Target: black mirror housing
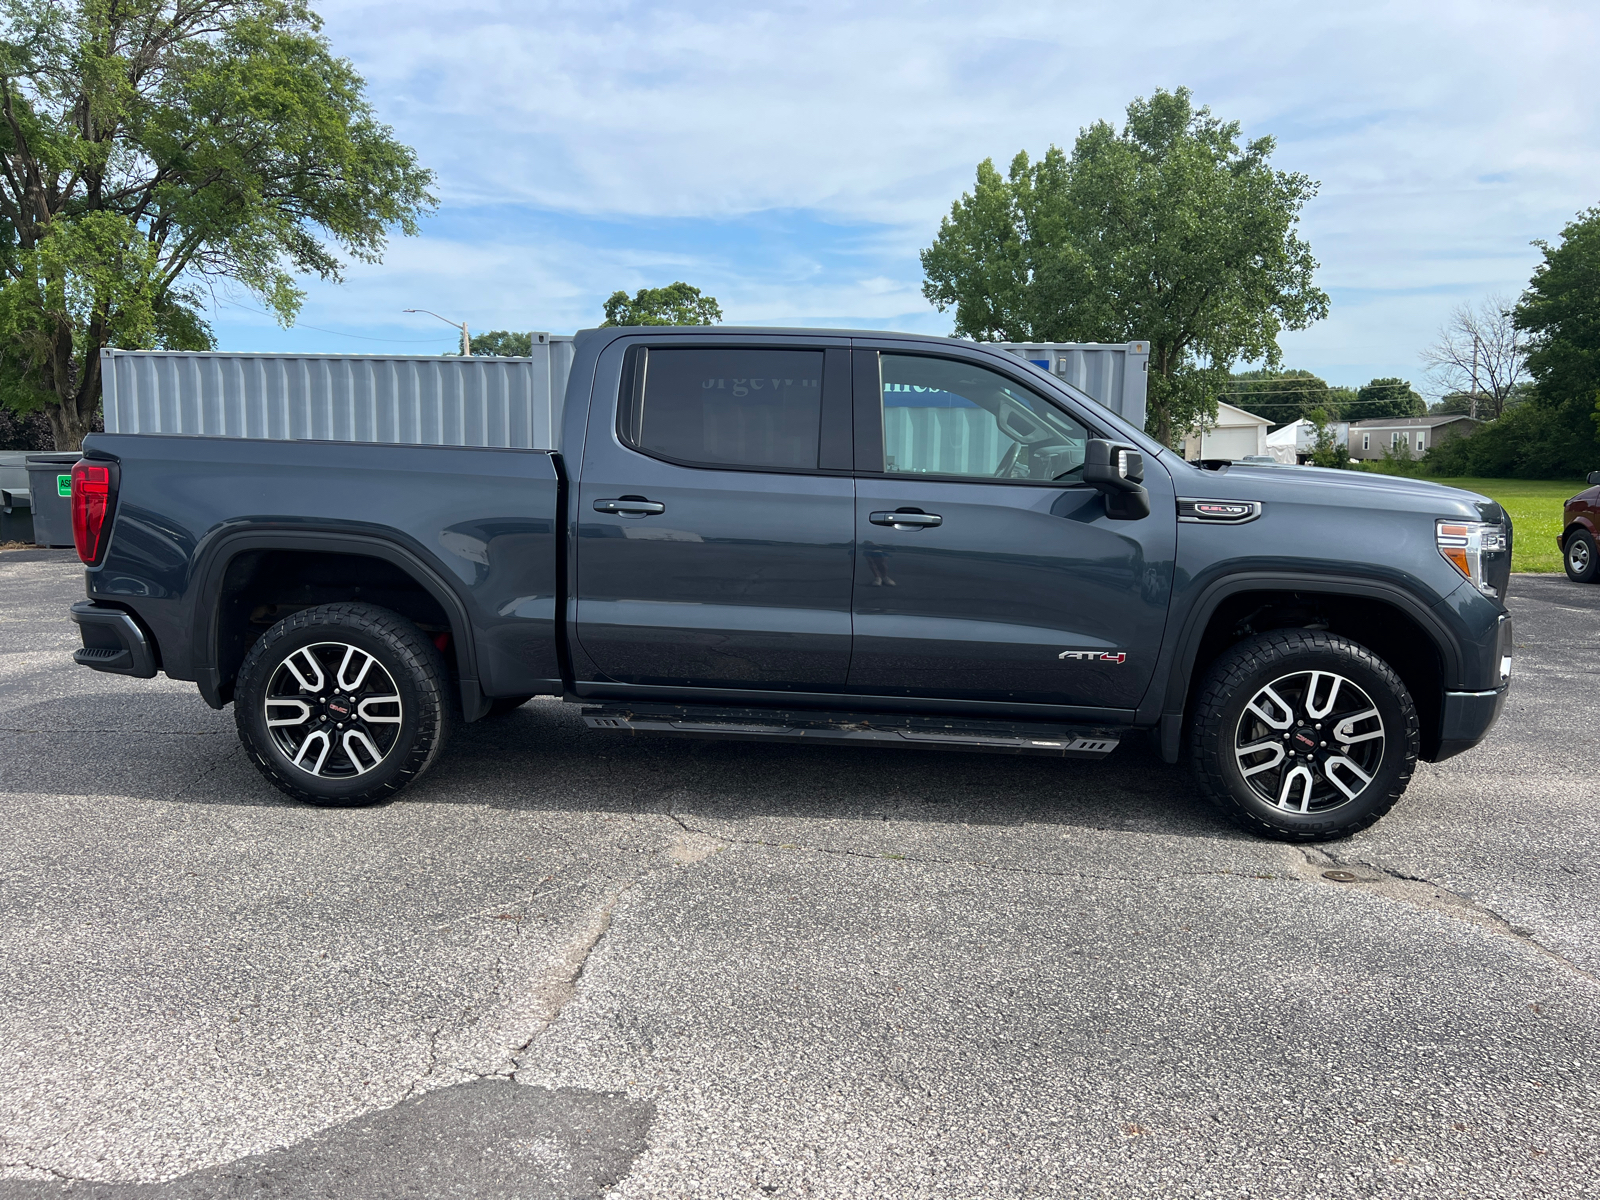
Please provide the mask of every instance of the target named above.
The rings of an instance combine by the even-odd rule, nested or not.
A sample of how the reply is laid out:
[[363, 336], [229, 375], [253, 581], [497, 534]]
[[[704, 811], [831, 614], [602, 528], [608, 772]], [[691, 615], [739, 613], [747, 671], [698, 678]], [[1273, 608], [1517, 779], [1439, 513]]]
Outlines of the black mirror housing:
[[1082, 473], [1084, 480], [1097, 488], [1105, 498], [1107, 517], [1116, 520], [1137, 520], [1150, 515], [1148, 491], [1142, 486], [1144, 476], [1143, 456], [1136, 448], [1101, 439], [1090, 439], [1085, 446], [1085, 460]]

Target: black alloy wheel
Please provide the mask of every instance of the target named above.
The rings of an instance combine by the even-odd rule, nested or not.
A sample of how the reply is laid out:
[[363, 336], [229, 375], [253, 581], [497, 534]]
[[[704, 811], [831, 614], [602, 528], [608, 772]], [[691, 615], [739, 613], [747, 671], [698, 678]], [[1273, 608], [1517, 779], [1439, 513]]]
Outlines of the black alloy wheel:
[[369, 604], [339, 603], [301, 610], [273, 626], [252, 648], [241, 667], [235, 689], [235, 717], [240, 737], [257, 766], [280, 790], [300, 800], [323, 805], [367, 805], [390, 797], [430, 767], [442, 746], [448, 721], [447, 672], [437, 650], [422, 631], [397, 613]]

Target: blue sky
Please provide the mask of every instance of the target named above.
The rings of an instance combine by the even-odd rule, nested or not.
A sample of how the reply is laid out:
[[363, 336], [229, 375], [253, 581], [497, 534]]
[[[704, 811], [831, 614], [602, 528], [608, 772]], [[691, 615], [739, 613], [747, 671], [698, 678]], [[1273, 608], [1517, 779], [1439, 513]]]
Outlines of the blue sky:
[[498, 3], [344, 2], [319, 5], [335, 50], [356, 62], [379, 113], [439, 176], [440, 207], [419, 238], [394, 240], [382, 265], [353, 268], [341, 286], [312, 281], [299, 325], [283, 331], [245, 295], [217, 305], [212, 320], [222, 349], [435, 354], [452, 346], [453, 330], [402, 308], [431, 308], [473, 327], [569, 331], [598, 323], [607, 294], [684, 279], [717, 296], [730, 323], [860, 326], [947, 334], [951, 322], [922, 299], [918, 256], [982, 159], [1070, 144], [1083, 124], [1120, 117], [1131, 97], [1185, 84], [1218, 114], [1278, 140], [1274, 163], [1322, 182], [1301, 223], [1333, 303], [1329, 319], [1282, 339], [1286, 362], [1343, 384], [1397, 374], [1425, 387], [1418, 355], [1456, 304], [1521, 291], [1538, 257], [1532, 238], [1552, 238], [1581, 209], [1600, 203], [1600, 103], [1591, 76], [1600, 48], [1600, 6], [1593, 3], [1288, 3], [954, 4]]

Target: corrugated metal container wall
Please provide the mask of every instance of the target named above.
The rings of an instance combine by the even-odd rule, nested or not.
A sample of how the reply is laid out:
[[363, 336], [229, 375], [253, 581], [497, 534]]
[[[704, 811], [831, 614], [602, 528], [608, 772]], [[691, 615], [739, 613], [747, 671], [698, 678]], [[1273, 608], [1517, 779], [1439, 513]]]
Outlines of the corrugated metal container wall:
[[573, 360], [573, 339], [537, 333], [532, 358], [253, 354], [102, 351], [105, 424], [107, 432], [182, 434], [287, 440], [323, 440], [537, 449], [555, 449], [567, 377]]
[[1083, 391], [1139, 429], [1145, 427], [1149, 350], [1149, 342], [1135, 341], [1124, 344], [1059, 343], [1002, 343], [998, 346], [1030, 361]]

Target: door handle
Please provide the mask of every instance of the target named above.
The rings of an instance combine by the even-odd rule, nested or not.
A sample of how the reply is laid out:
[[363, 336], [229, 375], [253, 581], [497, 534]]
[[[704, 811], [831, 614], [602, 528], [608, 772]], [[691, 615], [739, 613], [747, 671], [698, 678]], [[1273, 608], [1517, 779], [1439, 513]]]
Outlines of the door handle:
[[888, 526], [902, 530], [911, 530], [942, 525], [942, 516], [915, 511], [902, 510], [892, 512], [888, 511], [872, 512], [869, 516], [870, 522], [877, 525]]
[[599, 499], [594, 501], [593, 508], [598, 512], [629, 516], [644, 516], [664, 513], [666, 506], [662, 503], [649, 501], [641, 497], [623, 497], [615, 499]]

